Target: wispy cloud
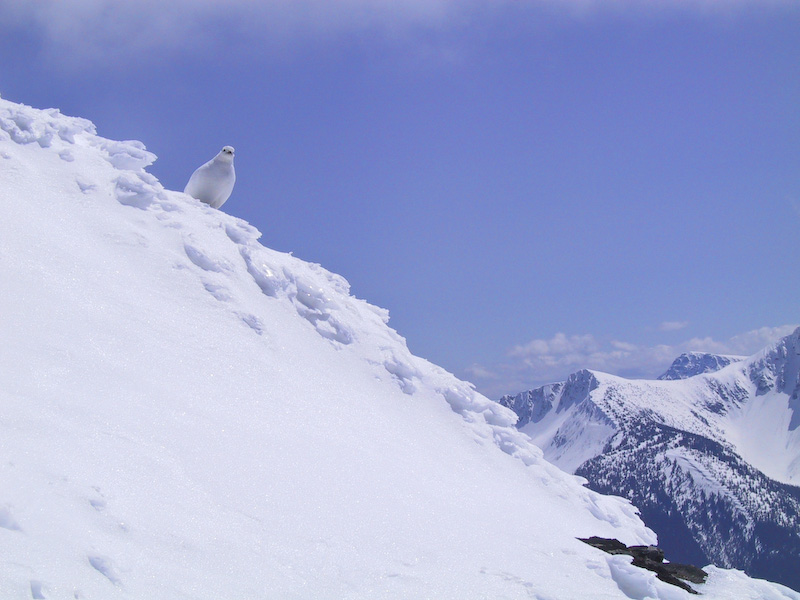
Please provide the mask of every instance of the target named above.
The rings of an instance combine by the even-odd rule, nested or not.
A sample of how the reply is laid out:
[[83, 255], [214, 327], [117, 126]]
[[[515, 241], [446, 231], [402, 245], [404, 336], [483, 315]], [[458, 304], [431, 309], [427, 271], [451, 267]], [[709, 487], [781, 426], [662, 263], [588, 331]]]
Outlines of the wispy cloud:
[[466, 370], [466, 376], [474, 382], [482, 392], [494, 398], [507, 393], [515, 393], [535, 387], [544, 383], [562, 380], [570, 373], [585, 368], [615, 374], [631, 378], [653, 378], [663, 373], [677, 356], [687, 351], [701, 351], [719, 354], [747, 356], [755, 353], [780, 338], [793, 332], [797, 325], [785, 325], [777, 327], [764, 327], [736, 335], [726, 340], [716, 340], [710, 337], [700, 338], [696, 337], [674, 345], [662, 344], [651, 346], [642, 346], [619, 340], [599, 340], [590, 334], [580, 335], [568, 335], [559, 333], [549, 339], [535, 339], [509, 350], [506, 360], [494, 365], [473, 365]]
[[754, 353], [778, 339], [792, 333], [797, 325], [785, 325], [778, 327], [764, 327], [737, 335], [724, 342], [717, 341], [709, 337], [701, 338], [693, 338], [685, 343], [687, 351], [705, 351], [719, 354], [742, 355], [749, 355]]
[[255, 47], [262, 51], [282, 47], [296, 39], [322, 38], [365, 29], [383, 29], [389, 36], [405, 28], [439, 26], [447, 22], [452, 13], [473, 3], [454, 0], [238, 0], [139, 0], [135, 3], [116, 0], [39, 0], [35, 2], [0, 2], [0, 31], [5, 27], [23, 28], [39, 38], [45, 52], [58, 60], [93, 64], [158, 58], [164, 53], [191, 54]]
[[662, 322], [658, 329], [661, 331], [676, 331], [684, 329], [689, 325], [688, 321], [665, 321], [667, 322]]
[[190, 54], [217, 52], [233, 47], [267, 51], [313, 38], [335, 38], [343, 34], [368, 30], [381, 32], [388, 39], [415, 40], [414, 31], [447, 29], [484, 21], [481, 16], [490, 13], [544, 9], [583, 17], [609, 11], [634, 11], [659, 14], [666, 9], [725, 14], [745, 6], [791, 6], [793, 0], [169, 0], [139, 0], [133, 3], [114, 0], [38, 0], [0, 3], [0, 34], [4, 28], [18, 27], [38, 37], [46, 54], [54, 60], [90, 65], [161, 59], [165, 53]]

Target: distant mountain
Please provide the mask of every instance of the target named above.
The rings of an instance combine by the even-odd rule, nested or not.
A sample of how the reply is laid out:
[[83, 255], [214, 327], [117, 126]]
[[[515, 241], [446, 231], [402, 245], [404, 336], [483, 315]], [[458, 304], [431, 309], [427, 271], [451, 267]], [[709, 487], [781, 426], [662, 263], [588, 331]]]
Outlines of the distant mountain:
[[734, 362], [739, 362], [746, 357], [718, 355], [708, 353], [692, 352], [682, 354], [676, 359], [665, 373], [658, 377], [659, 380], [668, 380], [685, 379], [699, 374], [716, 372]]
[[768, 578], [800, 590], [800, 445], [800, 329], [748, 359], [693, 353], [678, 358], [664, 375], [656, 381], [634, 381], [586, 370], [572, 374], [565, 382], [548, 385], [513, 396], [504, 396], [499, 402], [519, 415], [518, 427], [543, 449], [546, 458], [570, 472], [586, 478], [591, 489], [628, 498], [640, 509], [645, 522], [659, 534], [659, 544], [674, 560], [702, 564], [710, 562], [744, 570], [752, 576]]

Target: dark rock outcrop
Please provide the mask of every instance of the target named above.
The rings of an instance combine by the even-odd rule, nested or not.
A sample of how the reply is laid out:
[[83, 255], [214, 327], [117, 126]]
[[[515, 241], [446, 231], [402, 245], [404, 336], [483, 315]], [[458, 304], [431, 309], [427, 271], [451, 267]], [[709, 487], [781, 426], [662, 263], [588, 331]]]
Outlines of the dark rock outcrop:
[[618, 554], [628, 555], [633, 557], [632, 565], [655, 572], [658, 579], [681, 588], [693, 594], [699, 593], [685, 582], [704, 583], [708, 575], [705, 571], [692, 565], [664, 562], [665, 558], [663, 550], [655, 546], [627, 546], [623, 543], [615, 539], [602, 538], [594, 536], [589, 538], [577, 538], [585, 543], [613, 555]]

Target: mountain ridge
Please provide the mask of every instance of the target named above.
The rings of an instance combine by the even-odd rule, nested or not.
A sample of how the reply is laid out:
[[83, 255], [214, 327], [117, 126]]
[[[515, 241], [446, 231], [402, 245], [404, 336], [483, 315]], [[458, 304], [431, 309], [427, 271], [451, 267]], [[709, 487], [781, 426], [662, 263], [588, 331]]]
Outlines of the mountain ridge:
[[[800, 328], [753, 356], [729, 362], [703, 359], [690, 365], [695, 374], [651, 381], [625, 379], [597, 372], [579, 371], [566, 381], [581, 379], [588, 383], [577, 396], [555, 402], [547, 394], [569, 388], [570, 384], [554, 384], [499, 401], [519, 414], [518, 426], [543, 448], [547, 459], [588, 480], [590, 488], [628, 498], [639, 507], [645, 520], [659, 533], [660, 545], [682, 561], [700, 563], [707, 560], [800, 587], [800, 580], [791, 565], [800, 558], [800, 489], [796, 485], [800, 471], [800, 437], [797, 432], [800, 358]], [[681, 368], [689, 363], [678, 358]], [[719, 367], [709, 372], [709, 364]]]
[[688, 352], [682, 354], [676, 358], [666, 372], [656, 379], [665, 380], [684, 379], [705, 373], [713, 373], [725, 367], [734, 362], [739, 362], [747, 358], [742, 356], [722, 355], [700, 352]]

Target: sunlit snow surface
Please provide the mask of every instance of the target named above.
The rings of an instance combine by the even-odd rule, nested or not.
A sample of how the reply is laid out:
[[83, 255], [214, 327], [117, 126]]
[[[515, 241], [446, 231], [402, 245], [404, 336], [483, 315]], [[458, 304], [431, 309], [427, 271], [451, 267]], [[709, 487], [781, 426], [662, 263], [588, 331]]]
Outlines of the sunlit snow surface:
[[[0, 221], [0, 598], [178, 599], [269, 598], [683, 598], [689, 595], [628, 564], [576, 541], [575, 536], [616, 537], [629, 544], [656, 541], [625, 501], [595, 494], [542, 459], [541, 452], [513, 427], [514, 415], [439, 368], [410, 354], [403, 339], [387, 325], [387, 313], [349, 295], [347, 281], [319, 267], [259, 245], [259, 233], [247, 223], [163, 187], [144, 169], [156, 158], [137, 142], [116, 142], [97, 137], [90, 122], [0, 100], [0, 197], [5, 215]], [[698, 587], [708, 598], [800, 598], [783, 587], [752, 580], [739, 573], [712, 569], [709, 583]]]

